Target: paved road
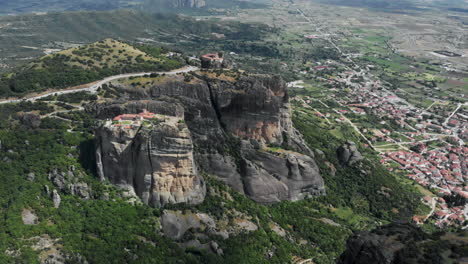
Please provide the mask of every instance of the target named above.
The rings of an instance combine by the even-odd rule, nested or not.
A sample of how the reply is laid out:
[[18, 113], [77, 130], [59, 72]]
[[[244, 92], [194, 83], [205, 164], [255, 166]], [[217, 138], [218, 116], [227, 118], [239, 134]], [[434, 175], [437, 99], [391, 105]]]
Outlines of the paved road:
[[[44, 98], [51, 95], [57, 95], [66, 94], [84, 91], [95, 93], [99, 87], [100, 87], [104, 84], [108, 83], [112, 81], [124, 78], [133, 77], [139, 77], [153, 73], [154, 72], [147, 72], [143, 73], [136, 73], [122, 74], [108, 77], [100, 81], [91, 83], [80, 88], [50, 92], [43, 94], [35, 96], [22, 98], [23, 99], [16, 99], [6, 100], [0, 101], [0, 104], [15, 103], [23, 101], [35, 101], [39, 99]], [[189, 66], [176, 70], [168, 72], [155, 72], [161, 74], [172, 75], [180, 73], [185, 73], [198, 70], [198, 68], [193, 66]]]

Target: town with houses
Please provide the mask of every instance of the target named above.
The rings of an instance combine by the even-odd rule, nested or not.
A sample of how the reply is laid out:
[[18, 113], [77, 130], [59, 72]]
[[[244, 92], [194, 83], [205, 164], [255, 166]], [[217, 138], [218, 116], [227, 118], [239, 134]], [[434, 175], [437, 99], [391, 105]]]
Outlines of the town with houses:
[[[380, 154], [382, 163], [391, 171], [402, 171], [409, 178], [430, 191], [431, 195], [423, 196], [423, 202], [431, 208], [431, 212], [424, 216], [414, 216], [413, 221], [418, 224], [431, 220], [437, 227], [460, 226], [464, 229], [468, 227], [466, 223], [468, 216], [468, 205], [464, 205], [468, 197], [468, 148], [465, 143], [468, 138], [468, 103], [460, 103], [446, 102], [446, 105], [455, 104], [449, 111], [445, 111], [435, 103], [426, 109], [421, 109], [408, 102], [391, 91], [386, 84], [373, 77], [368, 70], [371, 65], [365, 70], [357, 68], [340, 73], [336, 77], [326, 78], [318, 77], [321, 82], [327, 83], [330, 92], [325, 99], [318, 99], [307, 96], [302, 98], [302, 103], [310, 109], [310, 104], [314, 102], [322, 105], [321, 110], [313, 108], [315, 115], [329, 122], [346, 123], [352, 126], [365, 142], [364, 146], [371, 148]], [[354, 117], [372, 115], [378, 118], [380, 124], [375, 124], [375, 129], [359, 126], [358, 122], [354, 122]], [[290, 87], [298, 88], [304, 85], [301, 81], [290, 83]], [[317, 71], [330, 68], [329, 66], [322, 65], [311, 69]], [[382, 126], [391, 122], [393, 126], [391, 131]], [[334, 102], [334, 107], [327, 105], [326, 100]]]

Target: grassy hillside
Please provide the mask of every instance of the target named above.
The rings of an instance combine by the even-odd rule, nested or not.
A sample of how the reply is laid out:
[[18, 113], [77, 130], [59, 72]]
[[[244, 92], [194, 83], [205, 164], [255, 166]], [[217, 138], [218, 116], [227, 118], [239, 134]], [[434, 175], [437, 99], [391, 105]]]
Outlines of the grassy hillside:
[[63, 58], [63, 64], [69, 67], [77, 67], [89, 70], [101, 70], [107, 68], [120, 68], [143, 64], [151, 64], [158, 65], [162, 63], [166, 64], [166, 59], [162, 56], [160, 48], [156, 58], [134, 47], [122, 42], [111, 39], [105, 39], [99, 42], [79, 47], [66, 50], [46, 56], [30, 64], [28, 67], [33, 68], [37, 70], [42, 69], [47, 69], [48, 61], [55, 60], [58, 58]]
[[150, 55], [143, 51], [124, 43], [111, 39], [106, 39], [95, 43], [79, 47], [66, 50], [42, 57], [26, 65], [19, 68], [14, 73], [4, 74], [0, 80], [0, 96], [4, 97], [8, 96], [21, 95], [30, 92], [37, 92], [49, 89], [65, 88], [65, 87], [87, 83], [109, 76], [122, 73], [150, 71], [166, 71], [181, 67], [183, 65], [181, 61], [167, 58], [161, 48], [151, 47], [144, 48], [152, 54]]

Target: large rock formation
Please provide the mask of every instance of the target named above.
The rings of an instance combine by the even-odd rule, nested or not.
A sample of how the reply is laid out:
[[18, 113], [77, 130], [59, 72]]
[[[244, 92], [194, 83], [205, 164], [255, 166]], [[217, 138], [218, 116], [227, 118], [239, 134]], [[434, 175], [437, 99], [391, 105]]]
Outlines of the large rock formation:
[[205, 187], [203, 179], [198, 175], [193, 156], [193, 146], [190, 133], [186, 125], [178, 117], [160, 116], [161, 120], [148, 124], [142, 124], [125, 127], [108, 122], [96, 130], [97, 146], [97, 154], [98, 173], [102, 180], [106, 178], [112, 182], [138, 195], [144, 203], [156, 207], [172, 203], [186, 203], [193, 204], [203, 201], [205, 193]]
[[349, 238], [347, 242], [347, 248], [338, 261], [338, 264], [360, 264], [377, 263], [381, 264], [420, 263], [462, 263], [466, 262], [466, 251], [466, 243], [464, 235], [450, 234], [443, 235], [441, 233], [430, 236], [417, 227], [409, 224], [402, 224], [397, 223], [381, 227], [373, 231], [362, 231], [358, 232]]
[[[285, 83], [281, 78], [264, 75], [243, 75], [231, 72], [216, 75], [210, 72], [203, 72], [191, 77], [189, 81], [182, 76], [169, 76], [148, 88], [139, 88], [121, 84], [111, 87], [121, 96], [132, 100], [123, 103], [119, 100], [90, 106], [87, 110], [95, 112], [98, 118], [110, 118], [123, 113], [138, 113], [144, 109], [156, 113], [183, 117], [188, 127], [187, 133], [191, 134], [192, 141], [186, 140], [184, 149], [192, 149], [188, 146], [193, 144], [195, 149], [193, 153], [194, 163], [186, 162], [192, 166], [191, 171], [199, 170], [214, 175], [240, 192], [258, 202], [269, 203], [285, 200], [298, 200], [310, 195], [324, 195], [324, 185], [312, 152], [306, 145], [301, 136], [292, 126], [289, 101]], [[139, 176], [135, 183], [131, 184], [135, 176], [142, 173], [128, 165], [128, 160], [139, 160], [141, 148], [130, 147], [128, 144], [137, 146], [149, 141], [135, 134], [121, 136], [104, 127], [97, 131], [98, 145], [98, 160], [107, 160], [99, 165], [102, 177], [110, 178], [112, 182], [133, 185], [138, 195], [146, 200], [146, 187], [149, 183]], [[137, 133], [149, 136], [153, 134], [166, 135], [163, 133], [143, 130]], [[158, 141], [151, 141], [152, 148], [158, 149]], [[169, 199], [165, 202], [177, 202], [182, 200]], [[193, 181], [201, 183], [201, 179], [195, 177]], [[164, 203], [149, 203], [158, 206]], [[155, 156], [153, 163], [160, 158]], [[122, 146], [113, 142], [122, 142]], [[132, 153], [124, 153], [126, 149]]]
[[345, 165], [350, 166], [364, 159], [364, 158], [360, 152], [359, 152], [355, 143], [351, 141], [347, 141], [346, 143], [341, 146], [337, 149], [337, 155], [338, 159], [342, 165]]

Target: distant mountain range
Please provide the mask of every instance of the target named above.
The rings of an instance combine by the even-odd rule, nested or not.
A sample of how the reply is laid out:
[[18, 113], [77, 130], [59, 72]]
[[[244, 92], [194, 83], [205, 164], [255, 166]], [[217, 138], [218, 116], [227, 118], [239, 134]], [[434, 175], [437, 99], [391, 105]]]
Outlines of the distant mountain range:
[[252, 8], [261, 8], [266, 6], [269, 1], [265, 0], [250, 0], [246, 1], [234, 0], [145, 0], [141, 7], [142, 11], [151, 12], [175, 12], [191, 10], [200, 10], [213, 8], [224, 9], [241, 8], [239, 9]]
[[101, 11], [137, 7], [143, 0], [128, 1], [126, 0], [17, 0], [13, 1], [7, 0], [0, 0], [0, 14], [8, 14], [27, 13], [40, 12], [63, 11]]
[[5, 0], [0, 0], [0, 15], [24, 13], [50, 12], [71, 11], [103, 11], [121, 9], [138, 9], [150, 12], [173, 12], [174, 10], [198, 8], [256, 8], [263, 7], [267, 0], [251, 0], [247, 1], [231, 0], [136, 0], [132, 1], [126, 0], [19, 0], [15, 1]]

